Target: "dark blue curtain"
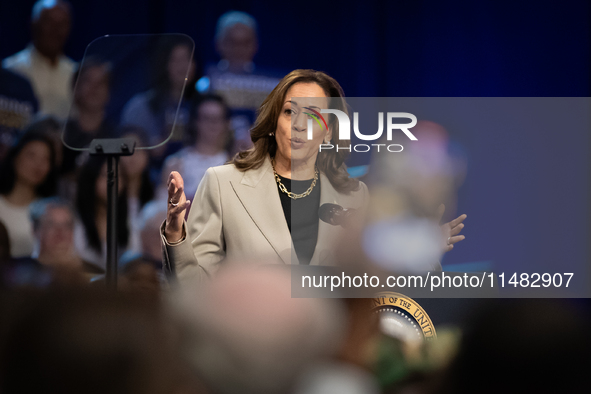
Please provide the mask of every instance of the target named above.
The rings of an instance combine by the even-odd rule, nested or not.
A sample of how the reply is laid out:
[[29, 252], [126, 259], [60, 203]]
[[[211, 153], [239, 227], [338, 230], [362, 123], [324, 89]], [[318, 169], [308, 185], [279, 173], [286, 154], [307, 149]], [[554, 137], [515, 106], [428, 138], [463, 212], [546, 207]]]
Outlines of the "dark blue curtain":
[[[260, 65], [288, 71], [297, 68], [313, 68], [323, 70], [337, 78], [349, 96], [589, 96], [590, 4], [586, 1], [511, 1], [445, 2], [430, 0], [346, 2], [318, 1], [307, 3], [268, 1], [125, 0], [71, 0], [74, 11], [74, 25], [67, 51], [73, 59], [80, 59], [87, 44], [97, 37], [106, 34], [178, 32], [188, 34], [195, 40], [200, 57], [207, 61], [216, 60], [213, 41], [216, 20], [223, 12], [233, 9], [249, 12], [258, 19], [260, 29], [260, 50], [255, 61]], [[29, 18], [33, 0], [3, 1], [0, 6], [0, 57], [5, 57], [21, 49], [29, 41]]]

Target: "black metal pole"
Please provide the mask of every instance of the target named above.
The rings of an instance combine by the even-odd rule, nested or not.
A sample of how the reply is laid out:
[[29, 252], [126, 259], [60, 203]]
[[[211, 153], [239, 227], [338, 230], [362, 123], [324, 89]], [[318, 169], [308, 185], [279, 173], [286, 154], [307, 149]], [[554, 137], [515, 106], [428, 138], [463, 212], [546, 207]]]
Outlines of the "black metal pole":
[[107, 166], [108, 177], [107, 182], [108, 203], [107, 222], [107, 254], [106, 277], [106, 282], [107, 288], [117, 290], [118, 255], [117, 228], [117, 213], [118, 209], [117, 205], [118, 199], [118, 171], [119, 155], [108, 155]]
[[117, 234], [118, 196], [118, 166], [120, 156], [129, 156], [134, 153], [136, 142], [133, 138], [115, 138], [113, 139], [95, 139], [91, 141], [89, 151], [91, 156], [102, 156], [107, 157], [107, 192], [108, 196], [107, 221], [107, 246], [106, 285], [108, 289], [117, 290], [118, 261], [118, 238]]

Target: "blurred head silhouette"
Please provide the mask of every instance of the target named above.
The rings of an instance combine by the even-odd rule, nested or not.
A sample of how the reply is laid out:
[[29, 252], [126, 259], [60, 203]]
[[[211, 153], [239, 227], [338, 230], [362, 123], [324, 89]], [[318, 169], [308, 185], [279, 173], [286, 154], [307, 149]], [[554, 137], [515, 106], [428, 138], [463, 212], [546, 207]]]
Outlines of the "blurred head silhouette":
[[62, 54], [65, 45], [70, 33], [71, 25], [71, 8], [70, 3], [62, 0], [38, 0], [33, 7], [31, 20], [32, 40], [35, 47], [42, 55], [54, 61], [58, 56]]
[[251, 64], [258, 49], [257, 28], [257, 22], [252, 16], [246, 13], [237, 11], [231, 11], [222, 15], [219, 19], [217, 24], [215, 40], [216, 40], [216, 48], [222, 60], [226, 62], [230, 71], [242, 71]]
[[283, 267], [271, 266], [253, 267], [241, 261], [240, 267], [231, 264], [217, 274], [215, 280], [179, 294], [176, 303], [177, 315], [187, 323], [186, 357], [205, 382], [217, 393], [283, 393], [288, 391], [303, 369], [319, 357], [327, 356], [336, 351], [342, 337], [343, 321], [341, 306], [336, 300], [291, 298], [291, 285], [290, 272]]
[[4, 327], [8, 327], [2, 343], [2, 375], [0, 379], [0, 390], [4, 393], [28, 392], [45, 393], [102, 393], [119, 394], [132, 393], [153, 394], [178, 392], [178, 365], [166, 326], [161, 318], [156, 304], [139, 298], [132, 298], [121, 293], [78, 289], [40, 292], [15, 296], [2, 305]]
[[51, 198], [34, 202], [31, 207], [31, 215], [33, 222], [35, 236], [39, 245], [39, 258], [40, 262], [50, 265], [79, 265], [80, 261], [73, 258], [74, 252], [73, 236], [75, 215], [72, 207], [65, 201], [55, 198]]

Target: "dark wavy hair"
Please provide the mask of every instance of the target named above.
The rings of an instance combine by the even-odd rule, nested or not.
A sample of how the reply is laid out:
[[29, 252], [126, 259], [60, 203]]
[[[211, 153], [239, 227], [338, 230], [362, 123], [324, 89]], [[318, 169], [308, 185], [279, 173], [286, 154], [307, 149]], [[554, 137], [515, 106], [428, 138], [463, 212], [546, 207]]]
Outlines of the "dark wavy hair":
[[[83, 166], [80, 171], [78, 181], [78, 186], [76, 200], [76, 210], [85, 230], [88, 243], [92, 249], [100, 254], [102, 251], [102, 247], [96, 224], [95, 213], [96, 215], [96, 182], [100, 175], [102, 169], [106, 162], [106, 158], [99, 156], [91, 156]], [[127, 246], [129, 238], [127, 195], [125, 188], [118, 196], [117, 229], [118, 227], [118, 245], [123, 248]]]
[[7, 194], [11, 192], [16, 183], [16, 169], [14, 164], [17, 157], [21, 153], [25, 146], [32, 142], [38, 141], [43, 143], [49, 148], [50, 154], [50, 169], [44, 181], [36, 187], [35, 193], [39, 197], [48, 197], [56, 194], [58, 178], [58, 171], [56, 167], [56, 154], [53, 141], [44, 130], [37, 129], [33, 122], [18, 141], [9, 151], [4, 161], [0, 167], [0, 172], [2, 175], [0, 182], [0, 194]]
[[[268, 134], [275, 132], [285, 97], [290, 87], [297, 83], [316, 83], [323, 89], [327, 97], [331, 98], [331, 107], [348, 113], [344, 97], [344, 93], [337, 81], [323, 72], [306, 69], [299, 69], [291, 72], [283, 78], [263, 102], [258, 110], [256, 122], [250, 132], [253, 145], [251, 149], [240, 152], [235, 156], [232, 162], [239, 170], [244, 171], [261, 167], [267, 156], [274, 157], [277, 149], [276, 136]], [[343, 194], [359, 189], [359, 181], [349, 177], [345, 161], [350, 153], [344, 149], [319, 151], [316, 164], [320, 172], [325, 174], [335, 189]], [[349, 146], [349, 141], [338, 140], [338, 122], [335, 117], [330, 117], [329, 126], [332, 132], [331, 144], [340, 148]]]

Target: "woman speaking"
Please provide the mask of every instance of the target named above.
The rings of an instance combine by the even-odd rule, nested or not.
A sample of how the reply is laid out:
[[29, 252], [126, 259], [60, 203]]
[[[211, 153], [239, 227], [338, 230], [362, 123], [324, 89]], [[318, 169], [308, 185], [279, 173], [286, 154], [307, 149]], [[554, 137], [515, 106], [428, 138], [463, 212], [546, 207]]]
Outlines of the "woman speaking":
[[[173, 170], [168, 179], [168, 205], [167, 218], [162, 228], [166, 269], [180, 280], [195, 279], [214, 274], [223, 259], [270, 261], [274, 259], [279, 263], [322, 265], [331, 264], [331, 247], [339, 232], [338, 228], [319, 220], [319, 207], [327, 202], [350, 209], [364, 208], [368, 201], [367, 187], [357, 180], [349, 178], [344, 161], [347, 151], [334, 149], [318, 151], [321, 143], [343, 146], [338, 137], [338, 123], [333, 116], [325, 128], [321, 122], [313, 122], [312, 139], [308, 139], [307, 130], [308, 118], [314, 109], [309, 103], [302, 102], [303, 98], [317, 98], [314, 102], [332, 100], [331, 107], [345, 111], [342, 89], [337, 81], [324, 73], [312, 70], [295, 70], [283, 78], [261, 105], [257, 119], [251, 131], [253, 148], [238, 154], [229, 164], [208, 169], [197, 190], [187, 221], [183, 220], [190, 203], [185, 196], [182, 176]], [[462, 239], [451, 236], [447, 243], [454, 243]]]

